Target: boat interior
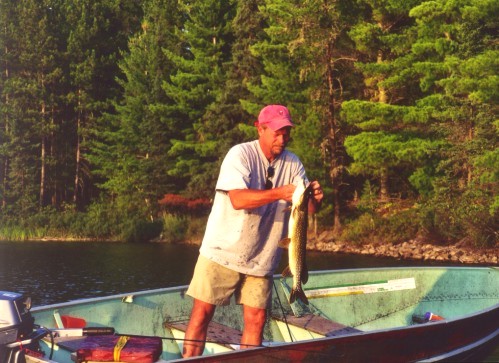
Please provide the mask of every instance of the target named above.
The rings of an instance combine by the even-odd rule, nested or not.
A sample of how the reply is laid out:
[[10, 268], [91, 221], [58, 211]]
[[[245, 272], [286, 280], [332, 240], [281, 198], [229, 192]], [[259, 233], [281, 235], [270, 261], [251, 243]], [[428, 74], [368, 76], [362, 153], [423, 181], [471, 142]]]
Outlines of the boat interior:
[[[264, 344], [269, 346], [301, 341], [360, 334], [368, 332], [430, 324], [436, 321], [457, 319], [496, 306], [499, 302], [499, 270], [495, 268], [399, 268], [325, 271], [311, 272], [308, 283], [303, 287], [310, 303], [306, 304], [300, 301], [288, 302], [293, 279], [275, 276], [272, 306], [268, 311], [268, 319], [264, 333]], [[112, 328], [113, 334], [98, 339], [111, 339], [114, 346], [120, 336], [148, 338], [153, 344], [159, 344], [161, 351], [154, 361], [159, 362], [180, 359], [187, 325], [192, 305], [191, 298], [185, 295], [186, 286], [80, 300], [32, 309], [35, 323], [56, 333], [44, 336], [41, 344], [45, 358], [33, 356], [27, 361], [36, 363], [51, 361], [63, 363], [83, 361], [80, 352], [91, 339], [81, 335], [81, 329], [86, 327], [101, 328]], [[232, 302], [229, 306], [218, 307], [209, 328], [204, 355], [238, 350], [243, 327], [242, 307]]]

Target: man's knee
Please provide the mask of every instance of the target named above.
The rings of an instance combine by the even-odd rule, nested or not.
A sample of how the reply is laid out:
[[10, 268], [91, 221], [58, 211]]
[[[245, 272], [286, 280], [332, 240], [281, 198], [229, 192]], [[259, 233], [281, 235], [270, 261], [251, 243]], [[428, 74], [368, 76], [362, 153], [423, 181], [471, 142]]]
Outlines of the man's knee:
[[213, 317], [215, 310], [216, 306], [209, 303], [204, 302], [200, 300], [194, 299], [193, 307], [191, 312], [191, 316], [190, 321], [195, 320], [199, 325], [204, 325], [209, 323]]
[[264, 309], [256, 308], [245, 306], [244, 309], [244, 317], [245, 325], [253, 326], [258, 328], [262, 327], [265, 323], [266, 319], [266, 310]]

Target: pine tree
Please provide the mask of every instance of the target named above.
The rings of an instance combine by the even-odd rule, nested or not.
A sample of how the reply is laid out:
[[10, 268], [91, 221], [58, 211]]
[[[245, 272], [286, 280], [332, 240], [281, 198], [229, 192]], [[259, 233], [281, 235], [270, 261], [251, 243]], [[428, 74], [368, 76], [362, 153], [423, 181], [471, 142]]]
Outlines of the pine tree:
[[189, 192], [204, 195], [213, 191], [205, 185], [215, 186], [217, 162], [220, 157], [219, 145], [216, 140], [232, 127], [223, 120], [216, 120], [220, 113], [215, 104], [223, 102], [224, 93], [227, 77], [227, 65], [231, 60], [231, 48], [234, 38], [231, 26], [235, 13], [235, 1], [225, 1], [205, 0], [192, 3], [183, 3], [186, 20], [181, 31], [181, 39], [183, 47], [179, 55], [167, 50], [168, 55], [174, 63], [175, 71], [164, 85], [165, 92], [174, 101], [168, 108], [167, 119], [181, 127], [182, 137], [173, 141], [173, 146], [168, 155], [176, 159], [175, 167], [169, 170], [169, 175], [186, 180]]
[[353, 71], [354, 51], [348, 39], [347, 30], [356, 22], [361, 10], [355, 2], [345, 1], [324, 2], [320, 1], [292, 2], [286, 1], [268, 1], [262, 9], [269, 23], [265, 30], [269, 37], [253, 47], [255, 54], [261, 57], [265, 68], [260, 85], [251, 85], [250, 90], [265, 103], [286, 103], [290, 107], [297, 126], [293, 133], [293, 142], [290, 148], [300, 156], [306, 167], [310, 177], [319, 179], [324, 186], [328, 186], [332, 190], [333, 224], [335, 232], [339, 232], [341, 228], [341, 217], [344, 171], [346, 160], [343, 143], [346, 132], [340, 116], [340, 106], [345, 97], [350, 97], [358, 82]]
[[[493, 1], [464, 0], [453, 2], [440, 0], [430, 3], [424, 3], [412, 10], [410, 14], [417, 20], [418, 38], [413, 47], [415, 61], [413, 67], [418, 72], [421, 88], [430, 94], [418, 100], [418, 105], [429, 110], [439, 135], [446, 140], [448, 147], [442, 151], [438, 168], [438, 177], [433, 180], [434, 191], [433, 198], [428, 201], [428, 208], [436, 218], [434, 226], [444, 238], [455, 239], [466, 237], [478, 245], [493, 245], [497, 242], [498, 214], [497, 205], [498, 175], [494, 170], [498, 168], [497, 147], [498, 143], [496, 106], [499, 98], [497, 73], [499, 52], [496, 45], [498, 4]], [[448, 200], [453, 201], [449, 209]]]
[[8, 177], [12, 146], [11, 129], [11, 119], [9, 109], [12, 95], [12, 91], [8, 87], [9, 79], [11, 76], [15, 63], [13, 55], [15, 44], [14, 37], [15, 31], [14, 24], [10, 21], [14, 16], [14, 3], [2, 0], [0, 3], [0, 68], [1, 72], [0, 79], [0, 184], [1, 208], [4, 212], [8, 202], [7, 196], [9, 185], [9, 181]]
[[119, 74], [118, 63], [121, 57], [121, 52], [127, 49], [128, 35], [135, 30], [138, 24], [136, 20], [140, 15], [140, 10], [135, 0], [124, 1], [110, 0], [96, 2], [87, 0], [81, 1], [67, 0], [66, 9], [67, 22], [71, 25], [68, 35], [67, 45], [70, 74], [70, 90], [68, 96], [70, 103], [73, 124], [71, 125], [75, 138], [72, 146], [75, 150], [74, 155], [73, 190], [72, 201], [78, 210], [89, 204], [89, 197], [94, 193], [92, 169], [90, 152], [92, 147], [89, 143], [101, 141], [99, 135], [101, 131], [99, 121], [102, 114], [112, 111], [112, 104], [121, 97], [119, 85], [116, 80]]
[[[227, 26], [231, 35], [226, 38], [231, 39], [230, 44], [223, 51], [227, 53], [222, 65], [223, 79], [223, 84], [221, 84], [219, 96], [209, 105], [200, 122], [195, 125], [197, 132], [203, 135], [203, 142], [212, 145], [210, 153], [204, 157], [204, 170], [198, 170], [191, 180], [190, 190], [194, 191], [207, 183], [213, 187], [218, 176], [220, 163], [230, 147], [240, 142], [254, 139], [256, 133], [253, 125], [257, 115], [247, 112], [243, 105], [256, 101], [248, 89], [248, 84], [258, 83], [261, 68], [261, 64], [251, 53], [250, 47], [264, 36], [262, 25], [263, 19], [262, 15], [258, 10], [259, 0], [254, 1], [237, 1], [235, 13]], [[213, 188], [209, 188], [210, 193]]]
[[4, 84], [5, 113], [7, 117], [5, 127], [10, 143], [4, 165], [4, 201], [9, 200], [11, 210], [22, 215], [33, 212], [51, 202], [49, 191], [54, 185], [53, 151], [54, 145], [53, 136], [57, 128], [59, 93], [57, 85], [62, 75], [57, 34], [50, 25], [56, 18], [52, 7], [46, 2], [24, 1], [8, 8], [9, 19], [5, 19], [4, 35], [9, 33], [10, 49], [6, 49], [5, 70], [7, 77]]
[[138, 210], [145, 210], [148, 216], [153, 216], [158, 198], [163, 194], [175, 188], [179, 180], [168, 176], [168, 171], [174, 164], [167, 154], [171, 147], [170, 139], [180, 137], [181, 123], [172, 122], [166, 117], [169, 105], [173, 104], [173, 100], [164, 92], [162, 85], [169, 77], [172, 71], [172, 62], [163, 49], [174, 50], [179, 42], [174, 30], [181, 28], [181, 17], [176, 1], [166, 0], [155, 0], [145, 3], [141, 31], [130, 40], [128, 53], [119, 64], [125, 77], [120, 83], [124, 91], [124, 97], [120, 104], [116, 106], [117, 114], [105, 116], [109, 126], [101, 136], [104, 143], [94, 143], [93, 160], [99, 168], [96, 172], [107, 179], [101, 186], [113, 196], [126, 199], [132, 203], [138, 203]]
[[347, 137], [345, 144], [349, 155], [354, 159], [350, 167], [351, 173], [375, 177], [379, 180], [380, 198], [386, 202], [392, 192], [407, 193], [406, 183], [395, 182], [400, 177], [396, 174], [403, 173], [402, 178], [410, 178], [412, 174], [427, 164], [439, 147], [439, 141], [433, 141], [425, 125], [430, 121], [424, 110], [412, 106], [420, 93], [414, 71], [410, 66], [413, 56], [410, 52], [415, 36], [414, 22], [409, 16], [409, 9], [421, 1], [417, 0], [402, 3], [388, 0], [380, 2], [366, 2], [369, 9], [367, 21], [358, 23], [350, 33], [356, 43], [357, 49], [362, 52], [364, 61], [357, 64], [364, 74], [369, 99], [348, 101], [342, 105], [346, 121], [358, 128], [361, 132], [357, 135]]

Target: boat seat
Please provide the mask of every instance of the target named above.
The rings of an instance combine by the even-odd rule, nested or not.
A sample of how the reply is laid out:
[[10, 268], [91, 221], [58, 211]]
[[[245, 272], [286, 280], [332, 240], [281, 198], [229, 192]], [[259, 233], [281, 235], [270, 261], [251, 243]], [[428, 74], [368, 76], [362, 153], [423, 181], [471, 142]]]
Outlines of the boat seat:
[[292, 314], [288, 314], [284, 317], [282, 316], [273, 316], [272, 318], [292, 326], [304, 329], [311, 332], [324, 336], [329, 337], [337, 336], [359, 332], [361, 332], [361, 330], [336, 322], [324, 317], [312, 313], [308, 313], [298, 317]]
[[[225, 325], [212, 321], [211, 321], [208, 327], [206, 342], [223, 346], [231, 350], [236, 349], [239, 345], [242, 335], [241, 331]], [[184, 333], [187, 329], [188, 319], [187, 321], [165, 322], [164, 326], [169, 329], [171, 329], [175, 336], [175, 330]]]

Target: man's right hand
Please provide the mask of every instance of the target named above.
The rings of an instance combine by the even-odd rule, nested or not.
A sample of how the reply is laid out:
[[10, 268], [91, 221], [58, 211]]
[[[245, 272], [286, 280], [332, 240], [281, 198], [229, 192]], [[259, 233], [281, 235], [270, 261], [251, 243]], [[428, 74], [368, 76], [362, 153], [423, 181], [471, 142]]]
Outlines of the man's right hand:
[[282, 199], [291, 203], [293, 194], [296, 188], [297, 187], [293, 184], [289, 184], [281, 187], [276, 188], [283, 195], [278, 199]]
[[293, 193], [296, 188], [293, 184], [283, 186], [266, 190], [246, 189], [237, 189], [228, 191], [229, 196], [233, 208], [237, 210], [244, 209], [252, 209], [280, 200], [284, 200], [291, 203]]

